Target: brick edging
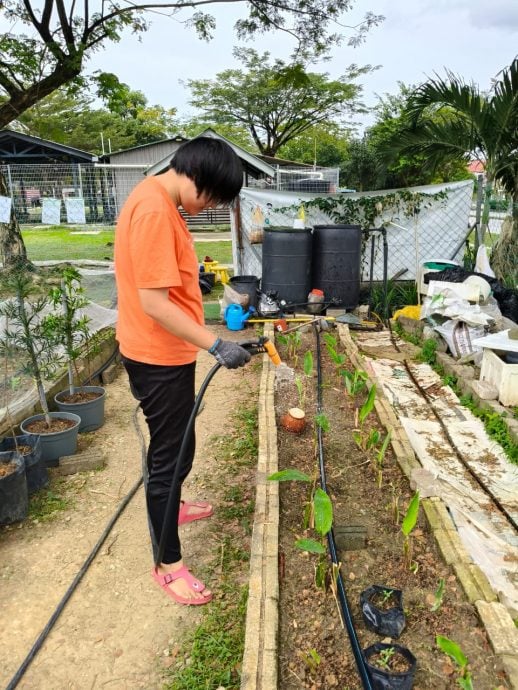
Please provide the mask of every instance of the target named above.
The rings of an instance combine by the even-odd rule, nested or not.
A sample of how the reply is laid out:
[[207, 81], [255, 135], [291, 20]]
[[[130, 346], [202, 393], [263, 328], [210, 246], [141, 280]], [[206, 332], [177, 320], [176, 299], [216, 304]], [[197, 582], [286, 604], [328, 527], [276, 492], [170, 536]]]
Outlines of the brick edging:
[[[505, 605], [501, 603], [482, 570], [472, 561], [463, 544], [445, 504], [440, 497], [426, 498], [421, 501], [428, 524], [445, 562], [452, 566], [469, 602], [474, 605], [495, 653], [499, 658], [509, 678], [510, 686], [514, 690], [518, 690], [518, 632], [511, 615]], [[421, 467], [404, 429], [383, 392], [381, 385], [377, 385], [375, 408], [380, 421], [387, 431], [392, 430], [391, 445], [400, 468], [410, 481], [412, 470]], [[365, 370], [361, 355], [351, 336], [347, 325], [339, 324], [338, 329], [340, 339], [355, 367]], [[371, 385], [376, 379], [372, 372], [368, 372]], [[443, 355], [440, 362], [444, 365]]]
[[[246, 619], [245, 644], [242, 666], [241, 690], [273, 690], [277, 689], [278, 667], [278, 614], [279, 592], [278, 568], [279, 500], [279, 482], [269, 482], [266, 477], [278, 470], [277, 439], [274, 400], [274, 368], [267, 354], [264, 355], [259, 395], [258, 436], [258, 459], [255, 509], [250, 558], [249, 592]], [[265, 335], [273, 340], [273, 327], [268, 324], [265, 328]]]

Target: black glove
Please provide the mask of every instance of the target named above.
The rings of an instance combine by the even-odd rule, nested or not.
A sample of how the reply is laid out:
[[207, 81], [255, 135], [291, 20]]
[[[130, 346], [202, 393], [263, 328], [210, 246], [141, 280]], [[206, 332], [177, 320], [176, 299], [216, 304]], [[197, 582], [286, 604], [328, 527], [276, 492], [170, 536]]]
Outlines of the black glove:
[[208, 351], [208, 352], [214, 356], [219, 364], [229, 369], [234, 369], [245, 365], [251, 358], [251, 354], [237, 343], [232, 341], [225, 341], [219, 338], [218, 338]]

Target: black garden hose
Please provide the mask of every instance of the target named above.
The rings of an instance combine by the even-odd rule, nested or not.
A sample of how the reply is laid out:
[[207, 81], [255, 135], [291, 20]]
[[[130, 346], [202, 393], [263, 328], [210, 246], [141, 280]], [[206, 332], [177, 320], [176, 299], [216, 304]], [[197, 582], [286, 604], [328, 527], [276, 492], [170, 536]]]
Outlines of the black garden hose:
[[[338, 597], [342, 619], [348, 633], [353, 653], [364, 690], [372, 690], [372, 686], [362, 649], [361, 649], [354, 625], [342, 576], [340, 570], [333, 530], [331, 529], [327, 535], [328, 544], [331, 560], [336, 569], [336, 581]], [[321, 414], [323, 410], [322, 405], [322, 380], [320, 336], [318, 328], [314, 327], [317, 356], [317, 414]], [[321, 489], [327, 493], [327, 488], [324, 457], [323, 434], [321, 426], [317, 424], [317, 435], [320, 477]]]

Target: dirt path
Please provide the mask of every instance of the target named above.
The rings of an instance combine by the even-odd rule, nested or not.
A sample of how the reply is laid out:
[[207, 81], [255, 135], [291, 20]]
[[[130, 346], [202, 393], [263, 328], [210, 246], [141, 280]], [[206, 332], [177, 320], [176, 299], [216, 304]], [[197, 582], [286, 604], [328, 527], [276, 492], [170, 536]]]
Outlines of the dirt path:
[[[142, 486], [117, 523], [41, 650], [32, 663], [18, 687], [28, 690], [152, 689], [161, 687], [161, 673], [167, 662], [166, 650], [181, 638], [183, 632], [196, 626], [201, 616], [200, 608], [178, 606], [164, 596], [149, 576], [152, 564]], [[86, 473], [66, 479], [67, 493], [72, 492], [75, 504], [48, 522], [26, 522], [0, 530], [0, 645], [1, 653], [0, 686], [4, 687], [16, 671], [121, 501], [140, 476], [141, 454], [138, 437], [131, 421], [136, 404], [129, 392], [125, 374], [122, 370], [117, 380], [108, 386], [105, 426], [92, 435], [92, 449], [102, 451], [107, 458], [104, 471]], [[212, 500], [206, 492], [204, 477], [213, 474], [216, 461], [210, 447], [210, 436], [223, 433], [232, 413], [244, 399], [256, 394], [255, 374], [249, 369], [236, 371], [220, 370], [210, 387], [197, 425], [198, 447], [194, 469], [186, 486], [185, 496]], [[185, 561], [196, 570], [208, 562], [216, 545], [207, 540], [203, 521], [182, 528]], [[198, 369], [199, 383], [215, 360], [202, 352]], [[215, 326], [214, 331], [228, 338], [228, 330]], [[208, 582], [213, 590], [218, 582]]]

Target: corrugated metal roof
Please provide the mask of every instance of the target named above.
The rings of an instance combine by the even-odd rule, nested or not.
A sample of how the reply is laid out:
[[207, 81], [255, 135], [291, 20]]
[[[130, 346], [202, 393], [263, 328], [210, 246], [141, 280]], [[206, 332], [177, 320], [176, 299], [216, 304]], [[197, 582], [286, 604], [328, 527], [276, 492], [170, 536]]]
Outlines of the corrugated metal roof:
[[[24, 159], [28, 161], [32, 160], [36, 157], [45, 157], [44, 149], [56, 152], [86, 162], [93, 162], [98, 159], [96, 155], [75, 148], [22, 133], [7, 129], [0, 130], [0, 159], [9, 159], [20, 161]], [[22, 150], [17, 150], [16, 143], [23, 144], [26, 148]], [[34, 152], [37, 147], [41, 149], [38, 153]], [[12, 144], [12, 150], [8, 149], [9, 144]]]
[[[260, 159], [216, 132], [210, 128], [208, 129], [198, 135], [199, 136], [212, 137], [226, 142], [249, 168], [268, 176], [275, 177], [275, 168]], [[157, 162], [146, 171], [146, 175], [155, 175], [165, 171], [169, 166], [171, 155], [169, 155]]]

